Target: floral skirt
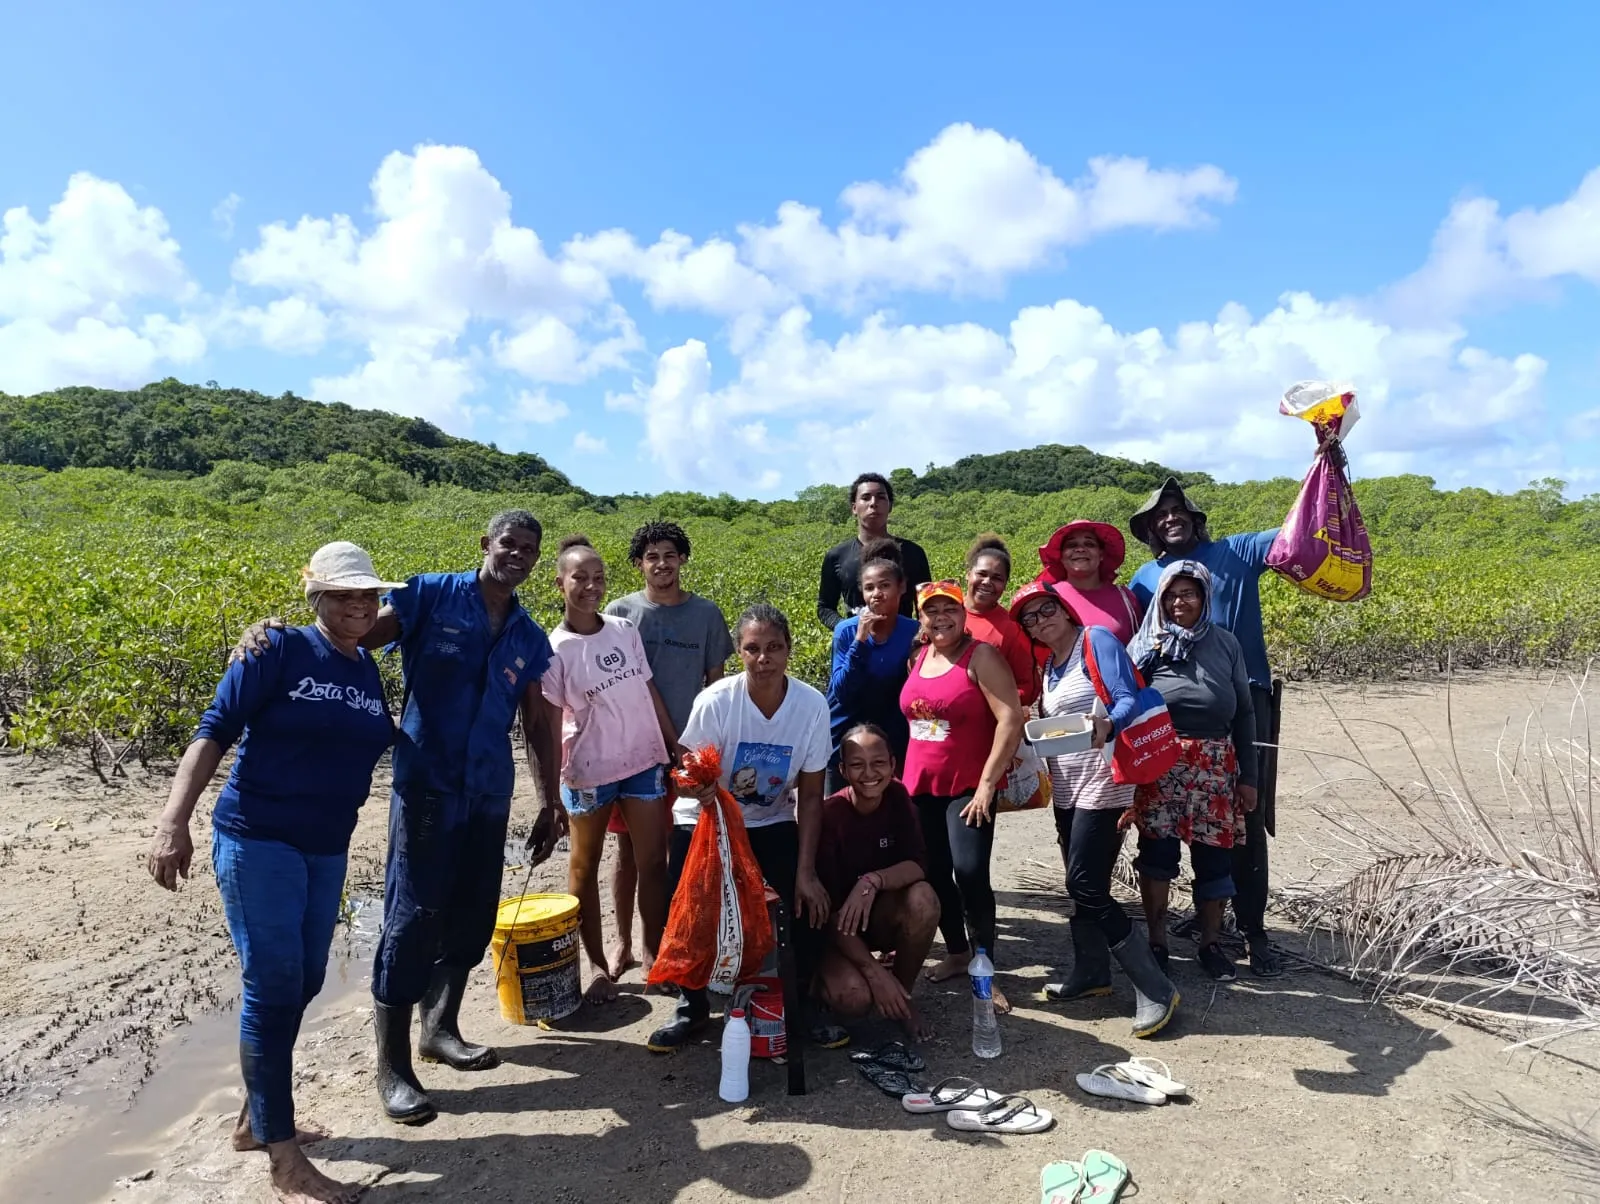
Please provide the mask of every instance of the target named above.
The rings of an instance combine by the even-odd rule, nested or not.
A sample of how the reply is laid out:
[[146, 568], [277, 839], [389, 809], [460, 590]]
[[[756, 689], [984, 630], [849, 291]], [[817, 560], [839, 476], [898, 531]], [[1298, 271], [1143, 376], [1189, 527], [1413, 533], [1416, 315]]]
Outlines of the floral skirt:
[[1245, 813], [1237, 802], [1237, 754], [1230, 738], [1195, 738], [1179, 736], [1180, 752], [1177, 764], [1156, 782], [1138, 786], [1130, 816], [1142, 836], [1156, 839], [1175, 836], [1186, 842], [1226, 848], [1245, 843]]

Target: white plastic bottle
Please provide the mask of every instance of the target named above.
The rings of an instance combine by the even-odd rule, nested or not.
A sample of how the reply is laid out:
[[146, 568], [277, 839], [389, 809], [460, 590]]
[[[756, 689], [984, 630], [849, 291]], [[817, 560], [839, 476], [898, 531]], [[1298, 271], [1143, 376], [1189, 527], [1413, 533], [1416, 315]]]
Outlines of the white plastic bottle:
[[735, 1008], [730, 1012], [724, 1025], [721, 1047], [721, 1079], [719, 1093], [722, 1100], [732, 1103], [744, 1102], [749, 1095], [749, 1065], [751, 1053], [751, 1033], [743, 1009]]
[[973, 995], [973, 1052], [976, 1057], [988, 1059], [1001, 1056], [1002, 1046], [993, 999], [993, 967], [985, 949], [979, 947], [968, 965]]

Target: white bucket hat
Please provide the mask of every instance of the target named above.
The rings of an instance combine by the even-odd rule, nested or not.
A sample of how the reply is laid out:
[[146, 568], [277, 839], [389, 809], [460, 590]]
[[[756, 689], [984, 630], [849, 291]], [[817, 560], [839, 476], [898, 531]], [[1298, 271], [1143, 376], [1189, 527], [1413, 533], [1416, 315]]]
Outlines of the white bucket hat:
[[320, 547], [312, 556], [309, 563], [301, 572], [306, 594], [324, 591], [364, 590], [377, 589], [391, 590], [405, 588], [405, 583], [384, 581], [378, 578], [369, 554], [356, 544], [346, 541], [336, 541]]

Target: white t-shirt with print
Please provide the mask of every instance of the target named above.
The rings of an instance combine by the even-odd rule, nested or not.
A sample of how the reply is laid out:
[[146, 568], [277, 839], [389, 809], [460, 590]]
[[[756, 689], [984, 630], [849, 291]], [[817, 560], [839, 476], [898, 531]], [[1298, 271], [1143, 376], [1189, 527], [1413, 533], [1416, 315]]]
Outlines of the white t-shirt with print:
[[[710, 745], [717, 747], [721, 757], [721, 784], [742, 806], [745, 825], [753, 828], [794, 821], [796, 813], [795, 783], [800, 773], [825, 771], [831, 752], [828, 705], [822, 693], [790, 676], [783, 702], [770, 720], [749, 699], [746, 676], [742, 673], [716, 681], [697, 696], [679, 742], [690, 751]], [[675, 824], [693, 827], [701, 811], [698, 800], [680, 797], [673, 806]]]
[[546, 700], [563, 708], [563, 782], [573, 789], [591, 789], [617, 783], [669, 760], [648, 685], [652, 676], [638, 630], [627, 619], [604, 615], [601, 631], [583, 636], [560, 624], [549, 633], [554, 656], [540, 683]]

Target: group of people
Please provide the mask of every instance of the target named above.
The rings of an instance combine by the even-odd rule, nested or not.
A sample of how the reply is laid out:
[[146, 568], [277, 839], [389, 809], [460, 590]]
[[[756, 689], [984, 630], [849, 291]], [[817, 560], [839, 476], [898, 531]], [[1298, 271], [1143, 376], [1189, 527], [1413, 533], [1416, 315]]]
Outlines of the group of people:
[[[1159, 1032], [1179, 1005], [1167, 968], [1166, 903], [1183, 844], [1190, 846], [1202, 966], [1219, 980], [1236, 974], [1219, 938], [1230, 898], [1256, 974], [1279, 972], [1265, 929], [1266, 841], [1272, 710], [1257, 584], [1273, 532], [1212, 541], [1203, 515], [1170, 479], [1129, 523], [1157, 557], [1122, 586], [1123, 535], [1106, 523], [1068, 522], [1040, 550], [1042, 570], [1003, 604], [1012, 576], [1011, 552], [997, 536], [975, 541], [960, 579], [934, 579], [922, 548], [888, 533], [893, 487], [870, 472], [849, 487], [858, 532], [825, 556], [817, 615], [834, 633], [826, 693], [789, 674], [790, 620], [771, 604], [755, 603], [729, 627], [717, 606], [683, 587], [691, 541], [674, 522], [650, 522], [635, 532], [628, 552], [645, 588], [608, 602], [605, 562], [584, 536], [563, 539], [554, 562], [563, 618], [547, 635], [516, 596], [542, 555], [542, 526], [525, 510], [495, 515], [482, 539], [477, 569], [383, 581], [363, 549], [340, 541], [317, 550], [301, 577], [314, 622], [297, 628], [269, 618], [246, 632], [180, 765], [148, 859], [151, 875], [170, 890], [191, 867], [190, 815], [230, 746], [238, 750], [213, 812], [212, 859], [244, 981], [239, 1043], [247, 1098], [233, 1137], [238, 1149], [266, 1149], [273, 1188], [287, 1201], [341, 1201], [355, 1194], [311, 1165], [293, 1115], [291, 1055], [305, 1008], [320, 989], [341, 898], [349, 841], [380, 756], [394, 747], [383, 923], [372, 978], [378, 1095], [388, 1117], [423, 1124], [437, 1111], [412, 1062], [412, 1011], [421, 1010], [416, 1055], [467, 1072], [497, 1065], [496, 1052], [462, 1037], [458, 1009], [493, 932], [514, 779], [511, 733], [517, 718], [540, 805], [527, 842], [535, 864], [569, 836], [568, 890], [578, 898], [589, 1003], [606, 1004], [632, 964], [635, 902], [646, 967], [657, 956], [693, 831], [719, 787], [679, 793], [667, 773], [686, 750], [714, 746], [763, 876], [792, 915], [806, 1011], [789, 1029], [829, 1048], [849, 1041], [845, 1022], [875, 1011], [926, 1037], [915, 987], [963, 973], [976, 949], [999, 952], [990, 864], [998, 804], [1028, 717], [1093, 713], [1093, 749], [1047, 759], [1056, 825], [1073, 911], [1071, 972], [1045, 992], [1059, 1002], [1110, 992], [1113, 956], [1136, 987], [1135, 1034]], [[1102, 749], [1132, 719], [1143, 683], [1162, 691], [1182, 741], [1179, 764], [1159, 782], [1135, 788], [1114, 781]], [[707, 992], [682, 987], [671, 1019], [648, 1037], [649, 1050], [668, 1053], [690, 1040], [712, 1017]], [[1147, 926], [1140, 931], [1111, 895], [1111, 876], [1128, 826], [1138, 828], [1138, 868]], [[392, 645], [400, 650], [405, 694], [398, 726], [391, 719], [371, 651]], [[619, 930], [608, 947], [601, 919], [599, 871], [608, 831], [620, 841], [611, 889]], [[945, 956], [924, 970], [937, 931]]]

